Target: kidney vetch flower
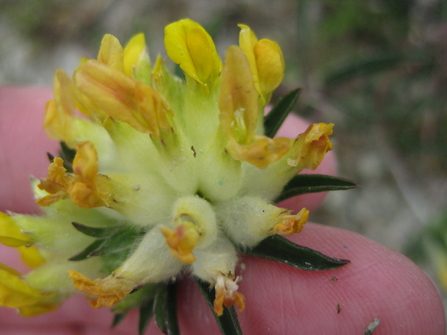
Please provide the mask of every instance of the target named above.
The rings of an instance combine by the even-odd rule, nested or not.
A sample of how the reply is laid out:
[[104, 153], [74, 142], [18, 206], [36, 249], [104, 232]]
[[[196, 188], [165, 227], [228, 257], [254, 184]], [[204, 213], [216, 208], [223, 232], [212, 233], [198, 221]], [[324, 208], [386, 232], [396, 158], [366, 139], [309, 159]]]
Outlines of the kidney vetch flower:
[[[0, 212], [0, 243], [19, 249], [24, 261], [34, 269], [25, 275], [6, 265], [0, 263], [0, 304], [15, 309], [28, 317], [53, 310], [67, 297], [81, 291], [94, 307], [112, 307], [117, 314], [115, 324], [132, 307], [160, 309], [155, 305], [171, 300], [174, 282], [184, 274], [191, 274], [197, 281], [214, 312], [219, 325], [226, 323], [225, 314], [244, 309], [246, 302], [238, 287], [237, 265], [239, 252], [280, 261], [308, 270], [337, 268], [349, 261], [330, 258], [310, 249], [298, 246], [280, 236], [301, 232], [310, 212], [304, 208], [297, 213], [275, 206], [275, 202], [297, 194], [354, 187], [352, 182], [333, 177], [297, 175], [302, 169], [316, 169], [331, 146], [332, 124], [316, 123], [294, 139], [273, 137], [298, 96], [298, 89], [281, 99], [265, 119], [264, 108], [283, 78], [284, 62], [281, 50], [276, 42], [266, 39], [259, 40], [248, 26], [240, 24], [239, 46], [229, 46], [222, 62], [208, 33], [196, 22], [186, 19], [167, 25], [164, 42], [168, 56], [185, 73], [182, 80], [169, 72], [161, 56], [151, 63], [143, 34], [135, 35], [124, 48], [112, 34], [104, 36], [96, 59], [84, 59], [70, 78], [63, 70], [57, 70], [54, 77], [54, 99], [47, 104], [44, 128], [50, 137], [61, 142], [63, 149], [58, 157], [51, 157], [47, 178], [33, 179], [32, 186], [43, 213], [40, 217]], [[176, 309], [168, 304], [164, 312], [174, 314]], [[163, 322], [158, 326], [167, 333]]]

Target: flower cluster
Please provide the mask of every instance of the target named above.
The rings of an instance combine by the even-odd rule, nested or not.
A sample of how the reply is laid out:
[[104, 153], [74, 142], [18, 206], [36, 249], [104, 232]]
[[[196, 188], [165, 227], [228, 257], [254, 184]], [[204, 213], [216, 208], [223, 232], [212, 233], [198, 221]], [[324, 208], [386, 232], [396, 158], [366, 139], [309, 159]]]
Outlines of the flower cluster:
[[189, 273], [215, 288], [214, 311], [218, 315], [232, 305], [244, 310], [244, 297], [238, 290], [236, 271], [239, 250], [254, 247], [269, 236], [294, 234], [301, 231], [310, 213], [305, 208], [296, 214], [272, 204], [289, 180], [303, 169], [315, 169], [332, 146], [328, 137], [332, 132], [332, 124], [316, 123], [294, 139], [266, 136], [264, 130], [264, 108], [269, 103], [272, 92], [282, 81], [284, 70], [283, 56], [277, 43], [267, 39], [258, 40], [248, 25], [240, 25], [239, 46], [229, 46], [222, 64], [211, 37], [198, 23], [185, 19], [166, 26], [164, 42], [168, 56], [185, 73], [182, 80], [169, 72], [162, 57], [151, 63], [143, 34], [135, 35], [124, 48], [113, 35], [103, 37], [97, 59], [84, 59], [71, 78], [62, 70], [57, 70], [54, 79], [54, 100], [47, 103], [44, 127], [50, 138], [66, 143], [66, 155], [53, 158], [48, 170], [48, 177], [32, 181], [38, 205], [42, 206], [43, 216], [0, 213], [0, 242], [19, 250], [32, 271], [25, 275], [0, 263], [0, 305], [18, 309], [22, 315], [34, 315], [52, 310], [62, 301], [79, 290], [87, 297], [93, 307], [113, 306], [147, 286], [169, 280], [182, 273]]

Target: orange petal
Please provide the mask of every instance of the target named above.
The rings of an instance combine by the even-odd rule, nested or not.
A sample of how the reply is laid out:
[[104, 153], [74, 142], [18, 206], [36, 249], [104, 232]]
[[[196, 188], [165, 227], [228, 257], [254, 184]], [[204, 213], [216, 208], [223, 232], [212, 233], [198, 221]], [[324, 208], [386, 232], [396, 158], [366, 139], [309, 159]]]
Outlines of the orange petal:
[[175, 230], [164, 226], [160, 226], [161, 231], [165, 237], [171, 252], [175, 257], [181, 261], [186, 264], [190, 264], [194, 262], [196, 258], [192, 252], [196, 245], [199, 239], [199, 234], [193, 224], [189, 222], [185, 222], [177, 226]]
[[75, 288], [83, 292], [85, 296], [89, 299], [91, 305], [95, 308], [110, 307], [123, 299], [134, 289], [135, 285], [133, 282], [127, 279], [115, 277], [113, 273], [108, 278], [91, 280], [78, 272], [70, 269], [68, 272], [74, 283]]
[[307, 209], [303, 208], [300, 212], [295, 215], [290, 215], [288, 210], [278, 217], [274, 226], [271, 231], [276, 234], [287, 235], [291, 235], [295, 233], [299, 233], [303, 229], [304, 225], [307, 221], [309, 216], [309, 212]]
[[234, 159], [247, 162], [256, 166], [262, 169], [266, 168], [270, 164], [278, 160], [286, 154], [290, 148], [291, 144], [291, 139], [279, 137], [272, 139], [262, 135], [254, 135], [255, 141], [247, 145], [240, 145], [235, 141], [230, 139], [227, 145], [227, 148], [229, 152]]
[[319, 123], [314, 123], [309, 126], [305, 132], [301, 134], [296, 138], [290, 151], [290, 154], [287, 160], [288, 164], [293, 167], [299, 167], [299, 169], [309, 169], [313, 170], [317, 168], [328, 151], [332, 150], [332, 144], [328, 136], [332, 134], [333, 124]]

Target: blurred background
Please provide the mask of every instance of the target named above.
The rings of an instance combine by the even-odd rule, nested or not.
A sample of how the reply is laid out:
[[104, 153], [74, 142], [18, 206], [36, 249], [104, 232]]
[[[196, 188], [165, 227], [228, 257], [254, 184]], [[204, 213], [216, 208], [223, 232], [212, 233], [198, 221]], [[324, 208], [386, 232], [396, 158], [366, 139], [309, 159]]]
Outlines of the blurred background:
[[297, 87], [302, 87], [302, 93], [294, 112], [310, 120], [335, 123], [334, 147], [339, 159], [339, 176], [354, 180], [361, 185], [360, 189], [330, 193], [320, 210], [313, 214], [312, 220], [358, 232], [411, 257], [447, 290], [447, 0], [230, 0], [224, 1], [188, 0], [0, 0], [0, 84], [17, 85], [51, 85], [54, 69], [63, 68], [70, 74], [77, 66], [81, 57], [88, 56], [94, 58], [103, 35], [108, 32], [118, 37], [123, 44], [137, 32], [145, 32], [152, 59], [160, 53], [164, 56], [163, 29], [169, 22], [188, 17], [202, 24], [214, 38], [221, 56], [228, 45], [238, 43], [239, 23], [248, 24], [260, 38], [271, 38], [281, 45], [286, 62], [286, 78], [275, 94], [274, 99]]

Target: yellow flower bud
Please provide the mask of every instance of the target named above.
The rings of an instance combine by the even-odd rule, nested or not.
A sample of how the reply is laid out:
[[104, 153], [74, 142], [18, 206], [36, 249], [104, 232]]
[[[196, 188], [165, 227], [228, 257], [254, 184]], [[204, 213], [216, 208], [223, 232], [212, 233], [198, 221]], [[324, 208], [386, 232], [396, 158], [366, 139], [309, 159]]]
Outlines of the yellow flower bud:
[[146, 46], [144, 33], [140, 33], [131, 38], [127, 44], [124, 49], [124, 72], [128, 75], [143, 82], [143, 83], [148, 84], [150, 83], [151, 67], [149, 55]]
[[278, 44], [272, 40], [264, 39], [258, 41], [254, 33], [248, 26], [241, 24], [237, 25], [241, 28], [239, 39], [239, 43], [241, 48], [244, 52], [249, 62], [256, 88], [261, 97], [261, 104], [264, 105], [270, 100], [271, 92], [278, 87], [282, 80], [283, 79], [285, 66], [282, 52]]
[[162, 98], [160, 94], [152, 88], [142, 83], [135, 80], [121, 72], [117, 71], [112, 68], [95, 61], [88, 61], [77, 70], [74, 77], [76, 85], [80, 92], [92, 101], [95, 101], [95, 106], [113, 118], [127, 123], [137, 130], [143, 132], [153, 134], [157, 139], [160, 135], [160, 131], [169, 130], [171, 127], [168, 117], [172, 116], [172, 112], [166, 101]]
[[124, 52], [122, 47], [120, 43], [116, 37], [110, 34], [106, 34], [103, 38], [101, 44], [97, 59], [98, 61], [103, 63], [119, 71], [124, 72], [124, 67], [123, 65], [124, 61]]
[[246, 57], [240, 48], [233, 46], [228, 49], [223, 72], [219, 104], [220, 112], [220, 120], [222, 129], [228, 139], [226, 148], [234, 159], [247, 162], [261, 168], [265, 168], [271, 163], [278, 160], [289, 150], [291, 142], [288, 138], [277, 138], [271, 139], [263, 135], [255, 134], [258, 116], [258, 96], [254, 86], [253, 77]]
[[256, 43], [253, 50], [255, 57], [260, 89], [262, 95], [268, 102], [270, 93], [278, 87], [282, 81], [285, 67], [282, 52], [278, 44], [272, 40], [266, 39], [262, 39]]
[[179, 64], [181, 69], [188, 75], [203, 85], [211, 84], [215, 82], [221, 69], [221, 62], [216, 50], [215, 46], [211, 38], [201, 25], [189, 19], [184, 19], [179, 21], [172, 23], [165, 27], [165, 47], [168, 55], [175, 63]]

